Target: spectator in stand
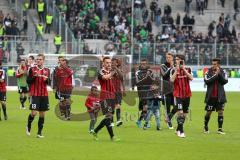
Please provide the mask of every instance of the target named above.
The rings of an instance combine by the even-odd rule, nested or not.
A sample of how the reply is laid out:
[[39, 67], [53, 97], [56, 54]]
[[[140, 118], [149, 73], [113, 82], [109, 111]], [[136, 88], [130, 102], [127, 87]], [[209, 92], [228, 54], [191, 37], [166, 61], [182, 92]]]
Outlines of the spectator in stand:
[[20, 31], [20, 33], [23, 32], [25, 36], [27, 34], [28, 26], [28, 22], [27, 17], [24, 16], [23, 18], [23, 22], [21, 23], [23, 23], [23, 27]]
[[142, 14], [143, 22], [146, 23], [148, 19], [148, 9], [145, 7], [144, 6]]
[[222, 8], [223, 7], [224, 9], [225, 5], [225, 0], [220, 0]]
[[190, 11], [190, 5], [192, 1], [193, 0], [185, 0], [185, 7], [184, 11], [187, 13], [191, 12]]
[[194, 24], [195, 26], [195, 19], [193, 15], [189, 20], [189, 27], [188, 25], [189, 31], [192, 31], [193, 29]]
[[101, 22], [103, 19], [105, 7], [105, 2], [102, 0], [98, 0], [97, 5], [97, 11], [99, 15]]
[[37, 10], [39, 18], [40, 23], [41, 22], [45, 22], [45, 11], [46, 5], [44, 1], [42, 0], [38, 0], [37, 6]]
[[150, 4], [151, 16], [151, 20], [154, 21], [155, 17], [155, 12], [158, 7], [158, 5], [156, 1], [157, 0], [153, 0]]
[[176, 21], [176, 25], [179, 26], [180, 26], [181, 22], [181, 18], [180, 13], [177, 13]]
[[168, 17], [170, 15], [172, 11], [171, 6], [167, 4], [167, 5], [164, 6], [164, 15], [165, 13]]
[[220, 18], [219, 16], [219, 21], [224, 21], [225, 17], [224, 18], [224, 13], [221, 13]]
[[208, 29], [208, 36], [213, 37], [213, 30], [214, 32], [216, 22], [214, 21], [213, 21], [209, 24]]
[[158, 8], [155, 12], [155, 22], [157, 27], [159, 27], [161, 23], [161, 8]]
[[204, 9], [207, 9], [208, 7], [208, 0], [204, 0]]

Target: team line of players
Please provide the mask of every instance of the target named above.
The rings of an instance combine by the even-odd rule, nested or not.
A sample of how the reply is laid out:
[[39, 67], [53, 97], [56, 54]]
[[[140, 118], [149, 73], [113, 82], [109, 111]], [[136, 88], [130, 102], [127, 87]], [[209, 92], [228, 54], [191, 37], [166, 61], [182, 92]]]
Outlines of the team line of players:
[[[161, 81], [154, 75], [148, 64], [146, 59], [142, 59], [136, 73], [136, 85], [138, 90], [139, 102], [139, 109], [141, 113], [137, 122], [137, 126], [146, 130], [149, 126], [149, 122], [152, 115], [154, 114], [157, 126], [157, 130], [160, 130], [160, 101], [163, 101], [166, 112], [165, 118], [169, 129], [173, 129], [171, 119], [176, 113], [177, 124], [176, 135], [182, 138], [186, 137], [183, 127], [186, 117], [189, 111], [191, 93], [190, 82], [193, 78], [190, 68], [185, 66], [185, 56], [180, 54], [175, 56], [175, 66], [174, 63], [174, 56], [170, 53], [166, 53], [166, 63], [161, 65], [161, 75], [163, 80]], [[54, 70], [52, 75], [50, 75], [50, 70], [44, 66], [44, 62], [45, 56], [42, 54], [38, 54], [34, 64], [34, 56], [28, 57], [28, 64], [27, 66], [25, 60], [21, 60], [18, 70], [16, 75], [19, 89], [21, 108], [25, 109], [24, 103], [27, 99], [26, 95], [29, 87], [30, 107], [31, 112], [28, 117], [27, 121], [26, 134], [30, 136], [31, 130], [31, 125], [38, 112], [39, 114], [37, 138], [43, 138], [42, 132], [45, 116], [45, 112], [49, 110], [49, 105], [47, 85], [50, 85], [50, 79], [51, 79], [56, 98], [59, 99], [59, 107], [61, 115], [65, 117], [66, 120], [70, 120], [71, 103], [70, 96], [74, 87], [73, 70], [68, 66], [68, 62], [64, 57], [59, 56], [58, 61], [59, 65]], [[117, 120], [116, 125], [120, 127], [123, 123], [121, 120], [121, 104], [122, 96], [125, 95], [124, 78], [121, 68], [121, 62], [118, 58], [103, 57], [101, 65], [102, 67], [98, 73], [98, 80], [101, 86], [100, 95], [97, 86], [92, 86], [85, 103], [90, 117], [89, 133], [93, 135], [94, 139], [98, 140], [97, 134], [105, 125], [112, 141], [120, 140], [114, 136], [113, 129], [113, 117], [115, 110]], [[206, 114], [204, 118], [204, 133], [209, 133], [208, 124], [212, 111], [218, 111], [218, 134], [225, 134], [222, 128], [223, 122], [223, 117], [224, 105], [226, 101], [224, 86], [228, 81], [226, 72], [220, 66], [220, 59], [216, 58], [212, 60], [212, 66], [205, 75], [204, 80], [207, 86], [207, 90], [205, 99], [206, 107], [205, 106]], [[2, 68], [0, 71], [0, 98], [5, 120], [7, 120], [6, 105], [6, 92], [5, 73]], [[104, 117], [97, 127], [95, 127], [99, 110], [102, 110]], [[145, 120], [144, 125], [142, 128], [142, 120]], [[169, 88], [173, 84], [173, 91]]]

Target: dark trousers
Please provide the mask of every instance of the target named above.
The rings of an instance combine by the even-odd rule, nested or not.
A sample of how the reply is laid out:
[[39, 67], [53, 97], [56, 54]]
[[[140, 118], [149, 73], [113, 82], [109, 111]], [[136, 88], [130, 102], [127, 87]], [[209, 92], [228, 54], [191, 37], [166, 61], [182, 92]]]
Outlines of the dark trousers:
[[46, 24], [45, 33], [49, 33], [50, 35], [51, 24]]
[[56, 47], [56, 54], [58, 54], [60, 49], [61, 45], [55, 45]]
[[44, 12], [38, 12], [39, 20], [41, 22], [45, 22], [44, 16]]
[[36, 2], [35, 1], [37, 0], [30, 0], [29, 8], [34, 9], [35, 9]]
[[225, 6], [225, 0], [220, 0], [221, 2], [222, 7], [224, 8]]

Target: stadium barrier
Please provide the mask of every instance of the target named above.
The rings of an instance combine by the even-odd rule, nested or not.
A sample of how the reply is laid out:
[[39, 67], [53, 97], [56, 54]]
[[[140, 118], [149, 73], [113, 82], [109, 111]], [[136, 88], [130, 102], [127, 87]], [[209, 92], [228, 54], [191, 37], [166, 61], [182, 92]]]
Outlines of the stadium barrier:
[[[186, 58], [185, 64], [192, 66], [196, 69], [211, 65], [211, 58], [217, 57], [221, 59], [221, 65], [227, 68], [239, 68], [240, 60], [240, 45], [238, 44], [209, 43], [207, 44], [203, 43], [199, 44], [185, 43], [150, 43], [146, 42], [138, 43], [134, 43], [133, 48], [131, 48], [131, 44], [127, 43], [114, 43], [107, 40], [97, 40], [87, 39], [83, 41], [69, 42], [63, 42], [60, 49], [60, 54], [68, 55], [83, 55], [87, 54], [98, 55], [132, 55], [133, 64], [138, 64], [140, 60], [144, 58], [148, 59], [149, 63], [153, 65], [159, 65], [165, 61], [165, 53], [170, 52], [174, 54], [185, 54]], [[3, 61], [5, 65], [17, 65], [19, 60], [19, 56], [26, 55], [31, 53], [38, 54], [36, 53], [54, 54], [56, 50], [53, 40], [39, 41], [29, 40], [31, 41], [26, 41], [21, 39], [17, 40], [13, 40], [9, 39], [7, 43], [7, 48], [0, 44], [0, 50], [3, 51], [2, 57], [7, 57], [7, 61]]]

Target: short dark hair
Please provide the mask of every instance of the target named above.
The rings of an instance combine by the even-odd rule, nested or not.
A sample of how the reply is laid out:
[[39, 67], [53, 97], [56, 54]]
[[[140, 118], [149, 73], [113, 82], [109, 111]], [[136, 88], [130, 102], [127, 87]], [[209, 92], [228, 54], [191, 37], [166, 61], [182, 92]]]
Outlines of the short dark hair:
[[120, 67], [121, 65], [121, 60], [118, 58], [114, 57], [110, 60], [118, 62], [117, 63], [117, 67]]
[[144, 62], [148, 62], [147, 59], [143, 58], [145, 59], [141, 59], [141, 62], [146, 61]]
[[213, 57], [212, 62], [217, 62], [219, 65], [221, 61], [220, 58], [214, 58]]
[[29, 58], [32, 58], [30, 59], [34, 60], [34, 56], [30, 55]]
[[167, 52], [166, 55], [169, 55], [173, 57], [174, 56], [171, 52]]
[[92, 86], [91, 89], [91, 91], [95, 90], [93, 89], [98, 90], [97, 86]]
[[176, 57], [180, 58], [180, 59], [185, 61], [185, 55], [181, 54], [177, 54]]
[[112, 59], [108, 56], [107, 56], [103, 58], [103, 62], [107, 59]]

